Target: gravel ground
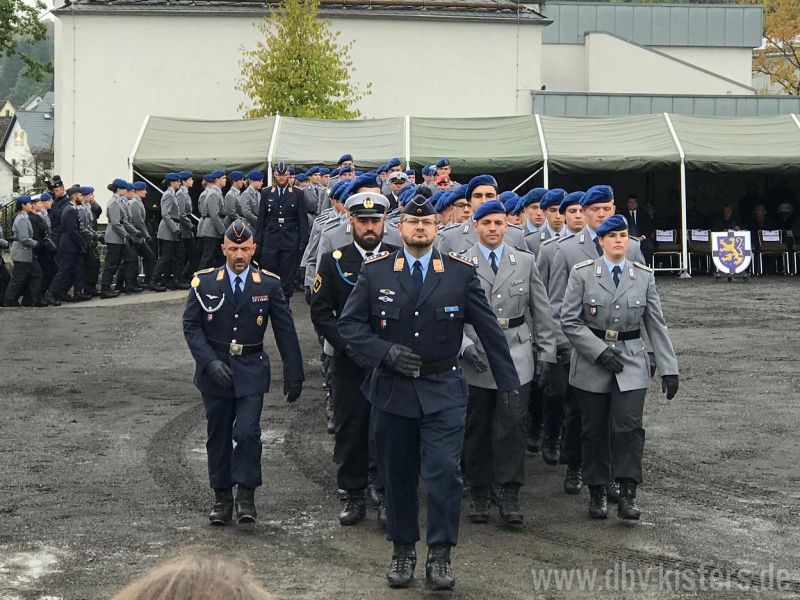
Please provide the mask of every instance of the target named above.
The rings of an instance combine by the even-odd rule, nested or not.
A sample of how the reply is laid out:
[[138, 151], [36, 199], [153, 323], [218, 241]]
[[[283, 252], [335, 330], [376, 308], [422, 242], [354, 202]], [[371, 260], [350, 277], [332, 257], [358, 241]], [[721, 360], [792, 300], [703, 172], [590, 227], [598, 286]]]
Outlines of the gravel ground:
[[[150, 294], [135, 304], [65, 306], [57, 309], [0, 309], [1, 350], [4, 358], [0, 429], [0, 476], [4, 495], [0, 507], [0, 599], [106, 599], [132, 579], [174, 555], [188, 550], [243, 560], [278, 598], [414, 598], [430, 596], [419, 577], [411, 591], [389, 591], [383, 580], [391, 549], [377, 528], [374, 512], [357, 528], [339, 526], [331, 438], [325, 432], [318, 350], [304, 303], [297, 297], [294, 308], [309, 377], [301, 401], [289, 407], [279, 393], [268, 394], [263, 412], [265, 485], [257, 496], [261, 519], [252, 527], [211, 528], [206, 519], [211, 493], [207, 486], [202, 403], [191, 383], [192, 362], [181, 333], [182, 298]], [[542, 598], [788, 598], [800, 596], [799, 439], [794, 433], [799, 419], [797, 282], [790, 278], [758, 278], [748, 283], [661, 279], [659, 284], [681, 366], [680, 394], [668, 404], [654, 384], [646, 405], [645, 485], [641, 488], [642, 522], [591, 522], [586, 515], [588, 496], [566, 497], [561, 490], [562, 468], [546, 467], [539, 456], [529, 456], [523, 499], [527, 522], [523, 531], [505, 531], [495, 515], [489, 526], [463, 523], [459, 546], [453, 551], [457, 598], [491, 599]], [[571, 590], [555, 590], [555, 576], [571, 576]], [[276, 391], [283, 389], [278, 368], [273, 384]], [[274, 366], [281, 362], [270, 339]], [[549, 572], [551, 590], [541, 587]]]

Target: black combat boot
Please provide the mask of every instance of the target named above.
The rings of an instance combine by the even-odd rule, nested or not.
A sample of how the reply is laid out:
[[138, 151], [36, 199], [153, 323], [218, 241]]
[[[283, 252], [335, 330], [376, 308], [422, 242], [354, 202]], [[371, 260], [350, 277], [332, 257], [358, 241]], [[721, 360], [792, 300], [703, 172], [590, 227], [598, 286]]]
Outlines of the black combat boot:
[[145, 285], [145, 288], [151, 291], [156, 292], [166, 292], [168, 289], [164, 286], [154, 283], [149, 283]]
[[605, 519], [608, 515], [608, 508], [606, 492], [606, 486], [602, 485], [589, 485], [590, 493], [589, 514], [592, 519]]
[[450, 559], [450, 546], [445, 544], [436, 544], [429, 547], [426, 563], [426, 584], [429, 589], [433, 591], [439, 591], [452, 590], [455, 584], [455, 580]]
[[538, 453], [540, 451], [542, 442], [542, 428], [541, 427], [529, 427], [526, 433], [526, 447], [528, 452], [532, 454]]
[[394, 548], [390, 568], [386, 575], [389, 587], [394, 588], [406, 588], [410, 586], [413, 579], [414, 570], [416, 565], [416, 556], [415, 547], [413, 543], [408, 544], [404, 543], [394, 542]]
[[113, 290], [109, 287], [101, 288], [100, 297], [102, 299], [109, 299], [118, 297], [121, 293], [119, 291]]
[[499, 512], [504, 524], [511, 526], [519, 526], [523, 524], [524, 518], [519, 501], [519, 485], [513, 484], [505, 484], [500, 487], [498, 495], [498, 502]]
[[607, 496], [608, 502], [615, 503], [619, 502], [620, 494], [620, 485], [616, 480], [607, 485]]
[[49, 306], [61, 306], [61, 302], [52, 294], [50, 292], [46, 292], [41, 300]]
[[543, 439], [541, 451], [543, 460], [547, 464], [552, 466], [559, 464], [560, 452], [560, 439], [557, 437], [552, 437]]
[[209, 515], [209, 519], [212, 525], [227, 525], [232, 522], [234, 501], [232, 491], [230, 490], [215, 490], [215, 502]]
[[490, 491], [488, 486], [475, 486], [471, 488], [471, 500], [469, 516], [470, 521], [474, 523], [486, 523], [489, 521], [490, 505]]
[[620, 497], [618, 503], [618, 510], [617, 514], [619, 518], [630, 520], [639, 520], [642, 511], [637, 507], [636, 496], [637, 484], [631, 481], [622, 481], [620, 484]]
[[385, 529], [387, 525], [387, 509], [384, 500], [379, 507], [377, 511], [377, 522], [380, 528]]
[[255, 489], [249, 488], [239, 485], [237, 490], [236, 501], [236, 513], [238, 523], [246, 524], [255, 522], [257, 518], [257, 513], [254, 500], [254, 495]]
[[339, 521], [342, 526], [348, 526], [355, 525], [365, 518], [366, 512], [366, 502], [363, 490], [359, 491], [350, 491], [347, 496], [345, 506], [339, 517]]
[[572, 495], [579, 495], [583, 488], [582, 473], [581, 466], [576, 467], [568, 467], [563, 485], [565, 493]]
[[335, 429], [334, 412], [332, 395], [329, 392], [326, 396], [325, 410], [326, 414], [326, 427], [327, 433], [331, 435], [335, 433]]
[[375, 477], [372, 473], [368, 474], [367, 492], [367, 498], [372, 509], [378, 510], [383, 501], [383, 494], [378, 488]]

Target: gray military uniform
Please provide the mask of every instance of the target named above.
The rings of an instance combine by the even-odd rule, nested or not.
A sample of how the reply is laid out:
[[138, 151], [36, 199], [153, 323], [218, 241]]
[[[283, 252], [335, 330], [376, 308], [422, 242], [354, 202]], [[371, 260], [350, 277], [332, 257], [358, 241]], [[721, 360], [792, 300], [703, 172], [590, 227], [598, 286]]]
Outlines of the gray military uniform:
[[141, 238], [148, 241], [151, 237], [146, 225], [146, 213], [144, 205], [139, 197], [135, 197], [129, 201], [129, 206], [131, 217], [131, 223], [138, 233]]
[[192, 239], [194, 236], [191, 217], [192, 211], [192, 207], [191, 198], [188, 189], [184, 186], [180, 186], [176, 193], [176, 198], [180, 213], [179, 217], [181, 238], [186, 239]]
[[226, 194], [224, 198], [224, 211], [226, 215], [224, 223], [226, 228], [233, 222], [241, 217], [241, 213], [239, 211], [239, 201], [241, 194], [240, 190], [233, 187], [231, 187]]
[[15, 218], [12, 227], [12, 232], [15, 239], [11, 245], [10, 257], [13, 262], [21, 262], [32, 263], [34, 259], [34, 255], [33, 250], [38, 246], [38, 242], [33, 238], [33, 228], [27, 213], [20, 211]]
[[106, 211], [108, 222], [105, 232], [105, 240], [106, 244], [123, 244], [127, 243], [130, 236], [128, 218], [127, 212], [123, 203], [123, 199], [119, 196], [114, 194], [107, 204]]
[[238, 199], [238, 212], [251, 228], [257, 224], [260, 199], [261, 198], [260, 191], [249, 185], [240, 195]]
[[174, 190], [168, 188], [162, 195], [160, 206], [162, 217], [158, 227], [157, 236], [158, 239], [177, 242], [181, 240], [180, 211], [178, 203], [179, 201]]
[[[477, 243], [477, 236], [474, 230], [474, 223], [472, 219], [469, 219], [463, 223], [450, 225], [439, 231], [437, 237], [436, 246], [439, 251], [443, 253], [455, 252], [461, 254], [465, 252], [470, 248]], [[522, 229], [514, 225], [510, 225], [504, 237], [504, 243], [509, 246], [527, 251], [527, 247], [524, 241], [524, 233]]]
[[197, 237], [223, 238], [226, 229], [221, 215], [224, 214], [224, 202], [220, 188], [214, 185], [211, 185], [206, 188], [206, 193], [204, 201], [204, 209], [201, 213], [201, 220], [198, 229]]
[[[556, 363], [556, 324], [553, 319], [551, 309], [532, 254], [505, 245], [499, 261], [497, 275], [493, 271], [477, 243], [463, 255], [475, 264], [478, 276], [487, 298], [504, 331], [519, 378], [522, 385], [533, 381], [535, 364], [532, 343], [533, 338], [540, 350], [539, 359], [545, 362]], [[467, 364], [461, 364], [470, 385], [492, 389], [498, 389], [490, 370], [479, 374]], [[469, 338], [467, 344], [474, 343], [483, 355], [485, 352], [472, 326], [465, 324], [465, 337]], [[509, 325], [521, 317], [524, 321], [515, 326]]]
[[[540, 247], [545, 241], [554, 238], [549, 228], [544, 226], [538, 230], [539, 231], [526, 233], [524, 240], [529, 250], [538, 256]], [[566, 230], [565, 226], [560, 233], [563, 234]]]

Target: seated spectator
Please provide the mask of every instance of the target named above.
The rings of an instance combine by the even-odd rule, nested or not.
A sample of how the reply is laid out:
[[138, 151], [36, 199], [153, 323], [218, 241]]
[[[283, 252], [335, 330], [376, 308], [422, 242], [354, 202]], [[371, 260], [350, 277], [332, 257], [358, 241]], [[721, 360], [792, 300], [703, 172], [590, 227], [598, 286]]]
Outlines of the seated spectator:
[[788, 232], [794, 228], [795, 220], [795, 210], [793, 205], [788, 202], [784, 202], [778, 205], [776, 224], [778, 228]]
[[265, 590], [248, 574], [232, 561], [188, 555], [174, 559], [146, 574], [126, 587], [114, 596], [113, 600], [215, 600], [226, 599], [249, 600], [273, 600], [274, 597]]
[[735, 230], [737, 231], [741, 229], [738, 218], [737, 218], [731, 205], [727, 205], [723, 207], [720, 215], [712, 221], [712, 229], [715, 231]]
[[750, 228], [752, 231], [777, 229], [777, 221], [772, 216], [768, 214], [766, 207], [763, 203], [759, 203], [754, 207], [753, 214], [753, 218], [750, 224]]
[[709, 225], [708, 216], [702, 212], [697, 207], [697, 200], [695, 196], [689, 196], [687, 199], [687, 225], [688, 229], [707, 229]]

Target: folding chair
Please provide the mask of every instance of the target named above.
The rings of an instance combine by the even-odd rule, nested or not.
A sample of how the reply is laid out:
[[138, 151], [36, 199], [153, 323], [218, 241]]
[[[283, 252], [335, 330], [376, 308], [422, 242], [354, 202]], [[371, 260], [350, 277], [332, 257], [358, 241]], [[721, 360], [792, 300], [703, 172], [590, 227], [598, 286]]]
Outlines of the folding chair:
[[[651, 259], [651, 267], [657, 271], [683, 271], [682, 256], [682, 248], [677, 230], [672, 230], [656, 230], [655, 234], [656, 240], [656, 249]], [[669, 267], [656, 267], [656, 260], [659, 258], [669, 258]], [[673, 259], [677, 257], [678, 265], [676, 269]]]
[[693, 257], [698, 258], [698, 267], [702, 266], [704, 258], [705, 266], [704, 273], [711, 274], [711, 245], [710, 230], [691, 229], [689, 233], [688, 253], [689, 264], [687, 265], [689, 274], [692, 274]]
[[790, 252], [789, 245], [783, 240], [783, 230], [758, 230], [758, 259], [759, 275], [763, 275], [763, 256], [772, 256], [780, 258], [783, 265], [783, 274], [787, 275], [791, 274], [789, 255]]

